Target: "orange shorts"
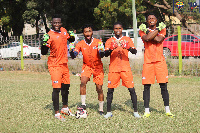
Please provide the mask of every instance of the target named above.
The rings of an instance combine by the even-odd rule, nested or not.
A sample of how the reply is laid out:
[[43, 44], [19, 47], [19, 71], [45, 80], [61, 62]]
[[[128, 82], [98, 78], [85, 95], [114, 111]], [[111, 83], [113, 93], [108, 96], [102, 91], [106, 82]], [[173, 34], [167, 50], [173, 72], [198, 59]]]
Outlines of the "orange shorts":
[[168, 71], [166, 61], [157, 61], [159, 62], [148, 63], [144, 63], [143, 66], [142, 78], [142, 82], [143, 86], [145, 84], [154, 84], [155, 82], [155, 75], [156, 77], [157, 83], [168, 83]]
[[61, 88], [61, 83], [68, 84], [70, 84], [70, 78], [68, 66], [67, 64], [62, 64], [64, 65], [54, 66], [49, 66], [48, 68], [51, 76], [52, 84], [53, 88]]
[[122, 85], [128, 88], [133, 88], [134, 86], [133, 77], [132, 72], [129, 71], [125, 72], [127, 71], [124, 71], [120, 72], [109, 72], [108, 75], [108, 88], [116, 88], [118, 87], [120, 83], [120, 79], [122, 79]]
[[93, 82], [99, 85], [103, 85], [104, 74], [103, 69], [94, 69], [86, 65], [84, 65], [82, 69], [81, 75], [82, 76], [80, 77], [85, 76], [89, 78], [90, 78], [93, 73]]

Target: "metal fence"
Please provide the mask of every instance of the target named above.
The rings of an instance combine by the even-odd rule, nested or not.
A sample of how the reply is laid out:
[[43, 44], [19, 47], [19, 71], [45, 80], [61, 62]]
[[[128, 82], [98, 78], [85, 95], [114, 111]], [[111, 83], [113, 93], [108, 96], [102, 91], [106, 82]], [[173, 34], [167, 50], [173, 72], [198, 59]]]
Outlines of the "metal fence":
[[[10, 36], [9, 38], [5, 38], [1, 37], [0, 40], [0, 59], [9, 60], [20, 60], [21, 56], [21, 52], [20, 37], [16, 36]], [[41, 58], [41, 53], [40, 46], [42, 42], [41, 37], [42, 39], [42, 34], [38, 36], [36, 35], [27, 35], [23, 36], [23, 55], [24, 59], [31, 59], [40, 60]]]
[[[191, 75], [200, 76], [200, 36], [191, 33], [185, 28], [181, 28], [181, 39], [182, 55], [183, 75]], [[42, 43], [42, 33], [38, 36], [34, 35], [27, 35], [23, 36], [23, 50], [24, 62], [27, 67], [24, 68], [26, 69], [30, 68], [32, 71], [46, 71], [47, 67], [47, 59], [48, 55], [46, 56], [42, 56], [40, 47]], [[20, 41], [19, 37], [12, 36], [8, 38], [0, 38], [0, 68], [3, 68], [5, 70], [20, 70], [20, 65], [12, 65], [15, 64], [19, 64], [21, 55], [20, 47], [19, 43]], [[177, 27], [173, 25], [173, 28], [168, 28], [166, 37], [163, 43], [163, 54], [166, 58], [168, 66], [169, 74], [176, 75], [178, 74], [179, 65], [178, 56], [178, 44]], [[133, 61], [130, 59], [132, 69], [134, 73], [141, 74], [142, 70], [143, 58], [137, 58], [133, 57]], [[100, 38], [104, 41], [111, 37], [112, 33], [112, 30], [102, 30], [98, 31], [94, 31], [94, 38]], [[200, 33], [200, 25], [191, 25], [197, 33]], [[81, 69], [81, 61], [76, 61], [79, 62], [74, 64], [70, 59], [69, 63], [70, 62], [77, 67], [80, 66]], [[79, 40], [84, 39], [83, 34], [78, 34]], [[77, 71], [75, 67], [71, 66], [72, 71]], [[106, 72], [109, 67], [104, 66]], [[104, 64], [109, 66], [109, 63]], [[35, 65], [42, 65], [39, 67]], [[39, 70], [40, 67], [43, 70]], [[141, 43], [137, 45], [142, 45]], [[108, 62], [106, 58], [106, 62]], [[31, 68], [34, 65], [32, 69]]]

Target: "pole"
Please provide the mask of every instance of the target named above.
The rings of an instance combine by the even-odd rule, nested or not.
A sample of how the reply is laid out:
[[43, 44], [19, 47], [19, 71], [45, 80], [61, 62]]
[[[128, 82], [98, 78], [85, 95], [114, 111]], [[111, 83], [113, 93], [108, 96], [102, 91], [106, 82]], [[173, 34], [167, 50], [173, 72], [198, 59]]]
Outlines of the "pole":
[[178, 32], [178, 46], [179, 60], [179, 74], [183, 73], [182, 72], [182, 56], [181, 43], [181, 31], [180, 26], [177, 26]]
[[133, 19], [133, 23], [134, 37], [134, 45], [136, 49], [137, 47], [137, 39], [138, 35], [137, 28], [137, 22], [136, 15], [135, 4], [135, 0], [132, 0], [132, 9]]
[[24, 69], [24, 65], [23, 54], [23, 38], [21, 34], [20, 38], [21, 50], [21, 69], [23, 70]]

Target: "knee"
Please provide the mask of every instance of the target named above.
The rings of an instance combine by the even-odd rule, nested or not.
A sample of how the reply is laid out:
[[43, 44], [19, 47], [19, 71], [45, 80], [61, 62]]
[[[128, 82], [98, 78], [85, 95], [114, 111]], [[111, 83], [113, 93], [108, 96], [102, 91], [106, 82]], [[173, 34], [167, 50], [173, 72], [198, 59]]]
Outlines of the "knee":
[[134, 87], [132, 88], [128, 88], [129, 92], [133, 94], [134, 92], [135, 94], [135, 90]]
[[85, 87], [87, 82], [81, 81], [81, 82], [80, 86], [83, 87]]
[[61, 89], [69, 89], [70, 85], [71, 84], [66, 84], [62, 83], [61, 85]]
[[60, 89], [58, 88], [54, 88], [52, 94], [52, 101], [54, 101], [59, 95]]
[[160, 87], [162, 91], [167, 91], [167, 83], [159, 83]]
[[96, 90], [98, 94], [103, 94], [103, 89], [101, 88], [97, 88]]
[[114, 92], [114, 88], [108, 88], [108, 93], [113, 93]]
[[151, 84], [145, 84], [144, 86], [144, 90], [149, 90], [151, 86]]

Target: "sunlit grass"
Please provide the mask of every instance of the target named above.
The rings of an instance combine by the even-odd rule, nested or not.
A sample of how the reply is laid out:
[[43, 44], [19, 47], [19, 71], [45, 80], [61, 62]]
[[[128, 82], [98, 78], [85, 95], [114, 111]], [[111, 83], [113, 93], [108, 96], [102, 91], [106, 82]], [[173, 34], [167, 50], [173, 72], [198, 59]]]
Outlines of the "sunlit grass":
[[[46, 72], [43, 73], [19, 71], [1, 71], [0, 74], [0, 119], [1, 123], [0, 128], [0, 132], [200, 132], [200, 89], [200, 77], [186, 77], [170, 76], [169, 81], [168, 88], [170, 96], [170, 104], [171, 112], [175, 114], [176, 118], [172, 119], [165, 116], [164, 106], [159, 86], [157, 83], [151, 86], [151, 99], [150, 106], [151, 114], [150, 118], [144, 119], [137, 119], [133, 117], [133, 111], [129, 93], [127, 88], [121, 86], [115, 89], [113, 102], [112, 105], [113, 118], [107, 120], [98, 114], [98, 103], [97, 94], [94, 83], [91, 80], [87, 85], [87, 96], [86, 100], [88, 116], [86, 119], [77, 119], [74, 117], [67, 117], [67, 122], [61, 122], [55, 119], [53, 113], [53, 107], [51, 98], [52, 90], [50, 74]], [[80, 105], [80, 89], [79, 91], [80, 81], [79, 77], [73, 76], [71, 74], [71, 84], [69, 98], [69, 106], [74, 114], [76, 111], [77, 105]], [[141, 75], [134, 76], [134, 79], [136, 91], [138, 98], [138, 110], [141, 115], [144, 113], [143, 100], [143, 87], [141, 83]], [[105, 75], [103, 89], [105, 98], [104, 111], [106, 114], [107, 77], [107, 75]], [[60, 108], [62, 107], [61, 98], [60, 100]]]

